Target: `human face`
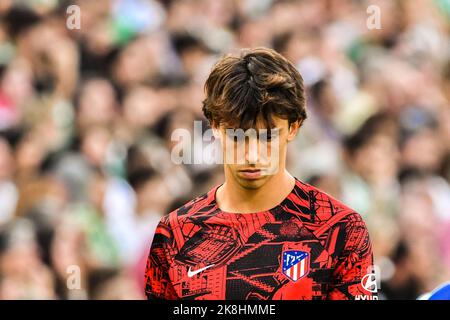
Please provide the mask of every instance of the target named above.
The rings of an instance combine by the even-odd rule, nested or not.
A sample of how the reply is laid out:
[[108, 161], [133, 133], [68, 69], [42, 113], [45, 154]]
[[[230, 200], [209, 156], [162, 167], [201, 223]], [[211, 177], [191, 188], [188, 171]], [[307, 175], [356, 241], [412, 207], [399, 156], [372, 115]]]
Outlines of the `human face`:
[[[256, 128], [247, 130], [246, 131], [221, 125], [217, 128], [214, 128], [216, 135], [220, 138], [224, 160], [225, 174], [227, 181], [233, 182], [245, 189], [259, 189], [269, 181], [283, 174], [285, 168], [287, 148], [287, 144], [294, 139], [300, 126], [299, 122], [294, 123], [289, 126], [288, 120], [282, 119], [278, 117], [273, 117], [274, 128], [267, 128], [263, 121], [257, 121]], [[239, 133], [245, 132], [245, 136]]]

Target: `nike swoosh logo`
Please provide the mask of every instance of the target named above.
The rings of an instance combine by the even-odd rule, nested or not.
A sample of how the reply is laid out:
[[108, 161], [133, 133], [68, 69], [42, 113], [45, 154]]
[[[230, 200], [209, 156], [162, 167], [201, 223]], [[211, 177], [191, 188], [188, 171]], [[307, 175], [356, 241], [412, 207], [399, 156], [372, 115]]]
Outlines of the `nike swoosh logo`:
[[191, 267], [189, 267], [188, 273], [188, 277], [191, 277], [211, 267], [215, 265], [210, 265], [205, 267], [204, 267], [194, 271], [191, 270]]

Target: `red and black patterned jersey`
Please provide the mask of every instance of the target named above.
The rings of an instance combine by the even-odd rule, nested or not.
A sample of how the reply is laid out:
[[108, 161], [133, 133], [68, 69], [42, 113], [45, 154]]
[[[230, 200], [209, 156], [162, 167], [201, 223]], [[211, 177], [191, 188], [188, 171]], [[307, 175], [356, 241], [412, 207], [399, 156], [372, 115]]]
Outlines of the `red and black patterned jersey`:
[[268, 211], [241, 214], [223, 212], [217, 205], [215, 198], [217, 186], [162, 218], [156, 230], [147, 262], [145, 277], [147, 299], [210, 299], [214, 300], [275, 299], [295, 300], [300, 299], [370, 299], [377, 295], [365, 289], [361, 282], [373, 263], [371, 244], [366, 226], [358, 213], [319, 189], [296, 179], [296, 184], [291, 192], [279, 205]]

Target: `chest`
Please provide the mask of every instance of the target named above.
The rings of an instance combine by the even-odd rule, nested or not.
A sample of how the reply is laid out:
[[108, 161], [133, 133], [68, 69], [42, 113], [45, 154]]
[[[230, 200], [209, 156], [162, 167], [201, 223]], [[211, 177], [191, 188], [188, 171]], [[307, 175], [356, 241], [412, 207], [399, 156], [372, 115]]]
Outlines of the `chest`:
[[324, 299], [326, 294], [331, 275], [331, 260], [328, 253], [321, 243], [305, 228], [300, 224], [294, 221], [269, 221], [265, 223], [260, 223], [255, 227], [219, 224], [205, 227], [192, 234], [179, 251], [174, 257], [170, 273], [172, 282], [180, 297], [189, 299]]

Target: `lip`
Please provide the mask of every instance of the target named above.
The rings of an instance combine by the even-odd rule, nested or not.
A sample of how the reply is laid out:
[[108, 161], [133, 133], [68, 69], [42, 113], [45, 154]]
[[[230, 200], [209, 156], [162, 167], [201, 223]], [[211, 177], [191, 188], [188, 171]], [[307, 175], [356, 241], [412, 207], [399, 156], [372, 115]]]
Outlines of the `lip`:
[[239, 170], [239, 173], [243, 178], [251, 180], [253, 179], [257, 179], [260, 177], [261, 177], [262, 172], [261, 169], [246, 169], [244, 170]]

